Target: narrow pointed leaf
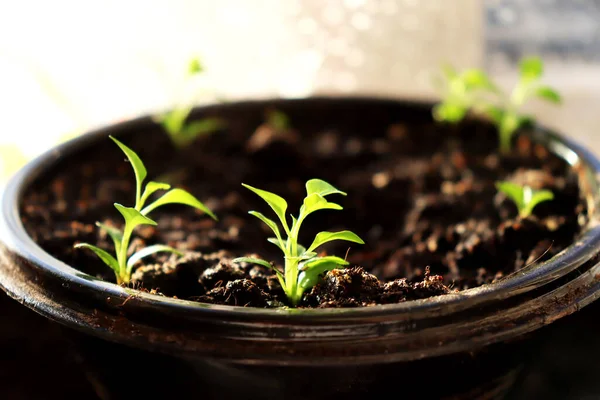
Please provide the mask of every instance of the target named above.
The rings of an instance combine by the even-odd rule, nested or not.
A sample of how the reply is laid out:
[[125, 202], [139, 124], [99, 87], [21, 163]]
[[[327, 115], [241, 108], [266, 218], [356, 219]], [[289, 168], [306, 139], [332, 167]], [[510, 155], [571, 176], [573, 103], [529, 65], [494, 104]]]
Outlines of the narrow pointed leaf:
[[199, 58], [196, 57], [191, 59], [188, 65], [188, 73], [189, 75], [193, 75], [198, 74], [204, 71], [204, 67]]
[[322, 262], [312, 268], [301, 271], [298, 277], [298, 285], [301, 291], [302, 292], [315, 286], [321, 279], [322, 275], [326, 272], [334, 269], [338, 269], [344, 266], [334, 262]]
[[313, 212], [324, 209], [342, 210], [343, 207], [335, 203], [329, 202], [322, 196], [317, 193], [313, 193], [305, 198], [303, 205], [301, 209], [301, 213], [305, 215], [305, 216]]
[[201, 202], [192, 195], [183, 189], [176, 188], [169, 191], [146, 207], [141, 211], [143, 215], [146, 215], [158, 207], [168, 204], [181, 204], [191, 206], [204, 212], [217, 221], [217, 218], [210, 209], [209, 209]]
[[135, 174], [136, 179], [137, 197], [141, 196], [141, 186], [147, 175], [146, 169], [143, 163], [139, 157], [135, 152], [118, 140], [111, 135], [110, 137], [120, 148], [125, 154], [131, 164]]
[[287, 202], [281, 197], [273, 193], [264, 190], [258, 189], [246, 184], [242, 183], [243, 186], [252, 191], [263, 199], [273, 210], [279, 218], [286, 232], [290, 232], [287, 224], [286, 219]]
[[183, 253], [182, 252], [169, 246], [165, 245], [158, 244], [156, 245], [152, 245], [144, 248], [134, 254], [128, 259], [127, 264], [127, 268], [129, 272], [133, 266], [139, 261], [143, 258], [156, 253], [161, 252], [168, 252], [176, 254], [182, 257]]
[[300, 268], [302, 270], [309, 270], [313, 268], [317, 268], [321, 265], [332, 263], [343, 266], [350, 264], [343, 259], [339, 257], [335, 256], [326, 256], [324, 257], [318, 257], [305, 262], [303, 264]]
[[465, 86], [468, 90], [477, 89], [491, 90], [493, 91], [497, 90], [495, 86], [484, 71], [476, 69], [471, 69], [466, 71], [462, 74], [462, 78], [464, 82]]
[[523, 187], [519, 185], [512, 182], [505, 181], [501, 182], [497, 182], [496, 185], [497, 189], [503, 193], [515, 203], [519, 211], [524, 208], [524, 191]]
[[309, 252], [314, 250], [323, 244], [331, 241], [338, 240], [342, 240], [362, 244], [365, 242], [358, 236], [351, 231], [345, 230], [346, 231], [334, 232], [321, 232], [317, 234], [312, 244], [308, 249]]
[[436, 121], [443, 121], [451, 123], [456, 123], [462, 120], [466, 116], [468, 109], [461, 105], [453, 103], [443, 102], [442, 103], [435, 105], [433, 109], [433, 116]]
[[543, 87], [540, 87], [535, 90], [535, 94], [539, 97], [556, 104], [560, 104], [561, 102], [561, 96], [555, 90], [551, 88], [546, 86], [541, 86]]
[[535, 207], [542, 202], [549, 201], [554, 199], [554, 195], [552, 191], [548, 190], [533, 190], [531, 194], [528, 202], [526, 203], [525, 208], [521, 214], [522, 217], [526, 217], [530, 215]]
[[127, 227], [132, 230], [139, 225], [151, 225], [156, 226], [157, 224], [156, 222], [142, 214], [142, 213], [134, 208], [124, 206], [118, 203], [114, 203], [114, 205], [124, 218], [126, 222]]
[[283, 247], [282, 246], [279, 240], [280, 239], [278, 239], [274, 237], [270, 237], [272, 238], [268, 238], [267, 241], [273, 244], [274, 244], [284, 252], [285, 252], [285, 248]]
[[307, 261], [317, 257], [317, 253], [316, 252], [308, 251], [304, 251], [299, 256], [301, 261]]
[[83, 248], [91, 250], [106, 264], [119, 276], [119, 272], [120, 270], [119, 265], [117, 261], [114, 257], [104, 250], [90, 244], [84, 243], [80, 243], [73, 246], [76, 248]]
[[543, 72], [543, 64], [542, 60], [538, 57], [529, 57], [520, 61], [519, 66], [520, 74], [522, 79], [526, 81], [532, 81], [538, 79], [542, 76]]
[[169, 111], [163, 114], [160, 118], [160, 122], [162, 127], [169, 135], [174, 144], [178, 146], [183, 144], [181, 140], [179, 135], [183, 128], [186, 120], [191, 112], [192, 108], [191, 106], [182, 106]]
[[123, 240], [123, 235], [122, 231], [114, 227], [104, 224], [100, 222], [96, 222], [96, 225], [103, 230], [106, 231], [109, 236], [113, 241], [115, 248], [115, 253], [119, 254], [122, 238]]
[[260, 265], [273, 270], [279, 275], [282, 275], [281, 272], [270, 263], [268, 261], [256, 258], [248, 257], [240, 257], [232, 260], [233, 263], [240, 263], [244, 262], [247, 263]]
[[146, 184], [141, 200], [140, 205], [142, 208], [143, 206], [150, 195], [151, 195], [157, 191], [162, 190], [166, 190], [170, 189], [170, 185], [166, 183], [163, 183], [151, 181]]
[[261, 213], [256, 211], [250, 211], [249, 214], [254, 216], [261, 220], [264, 223], [273, 231], [278, 239], [281, 239], [281, 237], [279, 229], [276, 223], [272, 220], [268, 218]]
[[504, 117], [504, 112], [501, 108], [494, 106], [489, 106], [484, 109], [483, 112], [486, 115], [497, 125], [499, 125]]
[[339, 190], [330, 184], [322, 180], [318, 179], [312, 179], [306, 182], [306, 186], [307, 196], [314, 194], [318, 194], [323, 197], [332, 194], [340, 194], [345, 196], [348, 195], [344, 192]]
[[198, 137], [203, 135], [213, 133], [221, 129], [225, 126], [224, 122], [218, 118], [206, 118], [204, 119], [190, 122], [182, 127], [180, 133], [182, 140], [188, 143], [192, 141]]
[[290, 124], [289, 117], [281, 111], [277, 110], [270, 110], [267, 114], [267, 122], [271, 127], [277, 131], [284, 131], [290, 128]]

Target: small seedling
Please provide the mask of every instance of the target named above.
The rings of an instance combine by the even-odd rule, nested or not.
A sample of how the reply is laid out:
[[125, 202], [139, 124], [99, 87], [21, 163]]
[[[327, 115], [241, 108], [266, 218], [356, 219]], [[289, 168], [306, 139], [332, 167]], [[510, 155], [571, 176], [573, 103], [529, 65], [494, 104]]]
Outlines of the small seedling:
[[286, 114], [279, 110], [275, 109], [269, 109], [266, 114], [266, 123], [276, 131], [281, 132], [290, 129], [290, 123], [289, 118]]
[[[179, 149], [188, 145], [200, 136], [218, 131], [224, 127], [224, 122], [218, 118], [205, 118], [200, 120], [188, 122], [188, 118], [193, 108], [193, 102], [186, 102], [175, 107], [171, 110], [162, 114], [155, 116], [155, 121], [161, 125], [172, 141]], [[189, 63], [186, 74], [186, 82], [188, 83], [195, 78], [201, 75], [205, 69], [198, 58], [194, 58]]]
[[510, 151], [512, 138], [517, 130], [526, 123], [532, 121], [531, 117], [521, 114], [521, 108], [527, 100], [535, 97], [546, 100], [552, 103], [558, 104], [562, 101], [560, 95], [553, 89], [539, 83], [543, 73], [543, 64], [542, 60], [536, 57], [529, 57], [520, 61], [519, 68], [520, 76], [516, 85], [513, 89], [509, 97], [503, 96], [500, 106], [491, 106], [487, 108], [486, 113], [494, 122], [497, 126], [499, 134], [499, 146], [501, 152], [506, 153]]
[[287, 203], [283, 198], [275, 194], [243, 184], [242, 185], [257, 194], [270, 206], [277, 216], [286, 236], [284, 239], [277, 223], [256, 211], [248, 212], [263, 222], [274, 232], [275, 236], [267, 240], [276, 245], [284, 253], [284, 272], [280, 271], [270, 263], [260, 259], [244, 257], [232, 260], [237, 263], [244, 262], [258, 264], [274, 270], [285, 293], [293, 306], [298, 304], [305, 290], [315, 285], [324, 272], [344, 266], [349, 264], [344, 259], [334, 256], [318, 256], [315, 250], [323, 244], [336, 240], [343, 240], [360, 244], [364, 244], [363, 240], [355, 234], [349, 231], [331, 232], [322, 232], [318, 233], [310, 246], [306, 248], [298, 243], [299, 230], [306, 217], [316, 211], [328, 209], [333, 210], [343, 210], [341, 205], [328, 201], [325, 197], [334, 194], [347, 195], [323, 180], [313, 179], [306, 182], [306, 190], [307, 194], [300, 209], [298, 217], [291, 216], [291, 226], [289, 226], [286, 215]]
[[484, 96], [492, 92], [496, 92], [497, 88], [483, 71], [476, 69], [469, 69], [459, 74], [452, 66], [446, 66], [442, 69], [444, 81], [441, 90], [443, 94], [443, 98], [441, 102], [433, 107], [433, 113], [434, 119], [440, 122], [457, 123], [464, 119], [469, 112], [476, 112], [480, 106], [486, 103]]
[[496, 183], [496, 186], [499, 191], [503, 193], [514, 202], [518, 210], [520, 218], [526, 218], [530, 216], [534, 208], [539, 204], [543, 202], [553, 200], [555, 195], [549, 190], [535, 190], [528, 186], [522, 186], [512, 182], [502, 181]]
[[[97, 226], [108, 234], [114, 243], [116, 257], [102, 249], [87, 243], [76, 244], [74, 248], [86, 248], [91, 250], [114, 271], [118, 283], [129, 283], [133, 266], [144, 257], [160, 252], [169, 252], [181, 255], [179, 251], [168, 246], [159, 244], [148, 246], [127, 258], [132, 233], [136, 227], [142, 225], [158, 225], [155, 221], [147, 217], [152, 211], [166, 204], [183, 204], [199, 209], [216, 220], [216, 216], [206, 206], [185, 190], [177, 188], [171, 189], [169, 184], [151, 181], [147, 182], [142, 191], [142, 186], [147, 175], [146, 167], [135, 152], [112, 136], [112, 140], [119, 146], [133, 167], [136, 181], [136, 195], [134, 207], [127, 207], [115, 202], [115, 207], [126, 221], [122, 230], [97, 222]], [[152, 194], [160, 190], [168, 191], [146, 206], [147, 201]]]

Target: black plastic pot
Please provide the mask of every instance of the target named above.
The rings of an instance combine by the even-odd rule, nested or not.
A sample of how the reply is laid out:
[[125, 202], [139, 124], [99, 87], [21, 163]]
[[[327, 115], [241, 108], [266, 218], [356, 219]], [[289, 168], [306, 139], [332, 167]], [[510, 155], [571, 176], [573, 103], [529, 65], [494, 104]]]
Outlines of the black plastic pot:
[[[534, 352], [536, 338], [544, 333], [544, 326], [587, 305], [600, 295], [598, 256], [600, 245], [597, 177], [600, 172], [600, 162], [579, 146], [542, 128], [534, 128], [531, 138], [565, 159], [579, 175], [581, 189], [588, 203], [589, 223], [575, 243], [548, 262], [532, 265], [494, 284], [424, 300], [366, 308], [335, 310], [276, 310], [210, 305], [163, 297], [124, 288], [87, 275], [53, 258], [33, 242], [20, 223], [19, 206], [24, 192], [59, 163], [67, 163], [73, 155], [105, 140], [107, 135], [129, 135], [157, 129], [150, 118], [143, 118], [95, 131], [52, 150], [30, 163], [13, 178], [3, 196], [0, 220], [0, 285], [9, 295], [39, 313], [70, 328], [102, 398], [150, 397], [211, 398], [359, 398], [391, 392], [395, 397], [452, 398], [500, 398], [507, 393]], [[218, 110], [221, 115], [258, 115], [270, 105], [311, 118], [314, 111], [344, 107], [363, 110], [365, 119], [378, 115], [373, 110], [383, 107], [399, 117], [429, 119], [429, 105], [379, 99], [341, 98], [316, 98], [299, 100], [255, 101], [214, 106], [197, 112]]]

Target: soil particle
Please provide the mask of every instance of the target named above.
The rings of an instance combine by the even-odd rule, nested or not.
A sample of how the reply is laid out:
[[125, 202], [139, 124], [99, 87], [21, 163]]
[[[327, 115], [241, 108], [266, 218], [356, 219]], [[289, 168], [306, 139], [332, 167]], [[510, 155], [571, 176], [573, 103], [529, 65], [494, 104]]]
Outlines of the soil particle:
[[248, 279], [238, 279], [229, 282], [225, 285], [216, 287], [209, 291], [204, 295], [197, 298], [198, 301], [210, 303], [237, 306], [266, 308], [274, 305], [272, 297], [260, 289], [255, 283]]
[[344, 269], [337, 269], [327, 272], [323, 278], [323, 281], [312, 288], [303, 298], [303, 304], [307, 306], [318, 307], [353, 307], [374, 305], [381, 292], [381, 286], [379, 280], [374, 275], [367, 273], [362, 267], [355, 267]]
[[199, 280], [206, 290], [209, 291], [214, 288], [222, 286], [232, 281], [246, 278], [245, 277], [245, 273], [238, 264], [232, 263], [230, 259], [222, 259], [215, 265], [204, 270], [200, 276]]
[[212, 271], [216, 263], [217, 267], [226, 262], [228, 253], [223, 251], [207, 254], [203, 254], [199, 252], [187, 252], [181, 257], [170, 257], [167, 262], [142, 266], [136, 269], [132, 275], [132, 283], [135, 287], [139, 287], [148, 289], [155, 289], [164, 295], [182, 297], [196, 296], [206, 292], [206, 287], [202, 281], [197, 278], [208, 271]]

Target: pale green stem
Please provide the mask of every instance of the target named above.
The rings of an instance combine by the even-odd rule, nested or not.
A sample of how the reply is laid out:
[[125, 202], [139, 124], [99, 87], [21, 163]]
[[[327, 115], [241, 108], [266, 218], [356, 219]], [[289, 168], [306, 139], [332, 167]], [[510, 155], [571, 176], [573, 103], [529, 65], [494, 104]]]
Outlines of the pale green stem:
[[120, 277], [118, 278], [124, 283], [129, 283], [129, 276], [127, 272], [127, 254], [130, 238], [133, 230], [128, 228], [126, 222], [126, 225], [121, 243], [119, 254], [118, 253], [119, 273]]

